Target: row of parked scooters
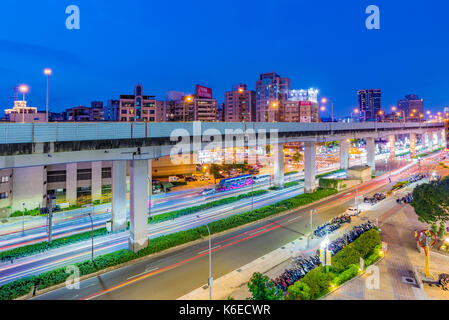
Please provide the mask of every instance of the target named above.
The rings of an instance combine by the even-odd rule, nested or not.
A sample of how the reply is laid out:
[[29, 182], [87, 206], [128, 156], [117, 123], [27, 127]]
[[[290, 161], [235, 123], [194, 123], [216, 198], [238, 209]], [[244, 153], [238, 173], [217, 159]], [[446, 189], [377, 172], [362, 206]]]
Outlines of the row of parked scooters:
[[396, 199], [396, 202], [402, 204], [404, 204], [411, 203], [413, 199], [413, 197], [412, 193], [406, 193], [408, 194], [404, 196], [404, 197]]
[[348, 214], [344, 214], [342, 215], [334, 218], [330, 221], [317, 227], [314, 231], [314, 236], [319, 237], [323, 237], [326, 235], [331, 233], [340, 228], [342, 224], [347, 223], [351, 223], [351, 216], [347, 215]]
[[[308, 258], [300, 257], [293, 259], [294, 264], [293, 268], [284, 270], [286, 271], [274, 280], [272, 280], [276, 287], [285, 292], [287, 291], [289, 286], [293, 285], [297, 281], [303, 278], [306, 274], [320, 265], [320, 254], [318, 249], [317, 252]], [[332, 242], [328, 245], [328, 249], [331, 251], [331, 255], [333, 256], [365, 232], [373, 228], [374, 224], [370, 221], [369, 222], [356, 226], [341, 237]]]
[[385, 199], [386, 198], [385, 194], [381, 193], [376, 193], [371, 197], [365, 197], [364, 199], [364, 203], [368, 203], [372, 205], [376, 204], [376, 203]]
[[409, 183], [413, 183], [421, 180], [427, 177], [426, 174], [419, 173], [415, 175], [408, 178]]

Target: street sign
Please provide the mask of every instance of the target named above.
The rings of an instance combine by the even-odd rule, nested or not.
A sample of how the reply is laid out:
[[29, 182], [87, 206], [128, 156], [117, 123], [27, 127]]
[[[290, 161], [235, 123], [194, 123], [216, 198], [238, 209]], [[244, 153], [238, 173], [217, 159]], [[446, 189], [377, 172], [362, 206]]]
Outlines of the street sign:
[[326, 250], [326, 266], [331, 266], [331, 257], [332, 255], [330, 250]]
[[106, 228], [108, 232], [108, 233], [112, 232], [112, 221], [107, 221], [106, 224]]
[[325, 255], [325, 248], [320, 248], [320, 261], [323, 266], [326, 264]]

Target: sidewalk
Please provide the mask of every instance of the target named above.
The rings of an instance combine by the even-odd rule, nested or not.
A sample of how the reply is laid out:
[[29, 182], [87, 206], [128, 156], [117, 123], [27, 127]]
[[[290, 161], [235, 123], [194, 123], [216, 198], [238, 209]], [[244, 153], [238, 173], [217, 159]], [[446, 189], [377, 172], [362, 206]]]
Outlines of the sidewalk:
[[[293, 258], [300, 256], [309, 256], [318, 249], [324, 238], [317, 238], [310, 240], [309, 250], [307, 247], [307, 238], [303, 237], [271, 252], [257, 259], [242, 267], [214, 280], [212, 294], [212, 300], [225, 300], [230, 296], [238, 300], [243, 300], [250, 296], [246, 284], [253, 274], [257, 272], [264, 274], [271, 278], [279, 276], [286, 268], [290, 267]], [[209, 288], [207, 284], [177, 299], [179, 300], [209, 300]], [[351, 224], [345, 224], [337, 231], [330, 235], [329, 239], [334, 240], [342, 235], [353, 226], [364, 223], [363, 219], [357, 217], [353, 217]]]
[[[424, 227], [417, 219], [412, 207], [408, 205], [404, 205], [393, 213], [388, 212], [382, 216], [382, 223], [381, 225], [383, 241], [388, 242], [388, 249], [384, 259], [378, 264], [380, 279], [380, 286], [378, 290], [374, 289], [367, 289], [365, 285], [368, 275], [364, 275], [343, 286], [325, 298], [325, 300], [420, 300], [430, 299], [449, 300], [449, 292], [436, 287], [425, 286], [421, 289], [416, 282], [413, 269], [420, 270], [424, 269], [425, 263], [425, 259], [424, 254], [419, 253], [413, 238], [414, 230]], [[436, 275], [442, 273], [449, 273], [449, 258], [441, 255], [432, 255], [430, 260], [431, 266], [431, 274]], [[410, 278], [411, 282], [407, 282], [406, 278]]]

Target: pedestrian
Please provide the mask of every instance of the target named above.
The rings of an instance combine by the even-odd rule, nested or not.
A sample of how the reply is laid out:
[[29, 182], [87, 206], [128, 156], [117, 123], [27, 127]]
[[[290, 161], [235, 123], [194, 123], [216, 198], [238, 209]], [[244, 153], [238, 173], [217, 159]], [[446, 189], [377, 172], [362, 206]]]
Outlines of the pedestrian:
[[417, 231], [415, 228], [414, 235], [414, 237], [417, 241], [418, 235]]

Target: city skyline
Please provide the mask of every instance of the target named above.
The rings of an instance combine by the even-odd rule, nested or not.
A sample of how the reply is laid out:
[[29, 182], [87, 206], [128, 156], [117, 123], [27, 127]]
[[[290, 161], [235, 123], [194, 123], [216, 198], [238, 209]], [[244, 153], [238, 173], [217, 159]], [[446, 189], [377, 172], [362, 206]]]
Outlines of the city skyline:
[[[259, 74], [273, 71], [292, 80], [292, 88], [319, 88], [321, 96], [325, 96], [334, 102], [336, 116], [341, 117], [350, 113], [357, 105], [357, 91], [363, 89], [382, 88], [382, 108], [387, 110], [405, 95], [416, 94], [423, 98], [425, 110], [435, 110], [449, 105], [449, 99], [444, 95], [449, 81], [444, 78], [448, 70], [443, 60], [448, 45], [434, 37], [422, 37], [426, 32], [441, 33], [445, 22], [432, 10], [402, 1], [393, 4], [379, 0], [382, 17], [381, 30], [367, 30], [364, 25], [366, 17], [363, 6], [343, 8], [328, 1], [296, 4], [289, 1], [263, 2], [260, 7], [252, 3], [235, 3], [243, 13], [230, 13], [217, 5], [199, 1], [193, 5], [178, 3], [174, 5], [135, 2], [119, 6], [100, 1], [95, 4], [77, 0], [81, 13], [81, 30], [67, 30], [64, 25], [66, 17], [64, 4], [51, 6], [45, 19], [35, 15], [40, 5], [31, 3], [21, 8], [20, 19], [27, 21], [27, 25], [13, 22], [20, 17], [12, 1], [4, 1], [5, 12], [12, 12], [1, 21], [0, 42], [1, 53], [0, 102], [1, 111], [12, 107], [13, 87], [21, 82], [30, 85], [29, 104], [43, 110], [45, 106], [46, 81], [43, 69], [50, 66], [54, 71], [51, 76], [50, 109], [55, 112], [81, 105], [90, 105], [90, 101], [115, 99], [141, 82], [150, 94], [161, 100], [165, 100], [165, 93], [172, 90], [192, 93], [194, 86], [199, 83], [214, 89], [214, 96], [220, 103], [224, 101], [224, 93], [237, 83], [246, 83], [249, 90], [254, 90]], [[270, 27], [271, 23], [259, 17], [271, 18], [285, 26], [280, 33]], [[423, 44], [409, 51], [407, 44], [413, 41]], [[146, 21], [145, 12], [155, 12], [150, 22]], [[228, 43], [239, 50], [220, 50]], [[367, 41], [373, 44], [368, 50], [359, 48]], [[441, 4], [437, 14], [444, 11], [448, 4]], [[407, 27], [406, 22], [412, 19], [418, 23]], [[299, 19], [291, 12], [305, 12]], [[227, 18], [235, 22], [222, 27]], [[132, 43], [139, 43], [139, 50], [134, 50]], [[178, 23], [169, 23], [168, 14]], [[328, 23], [320, 24], [320, 19], [325, 19]], [[309, 50], [304, 50], [305, 38]], [[425, 47], [435, 48], [430, 53]], [[133, 19], [124, 17], [134, 14]]]

